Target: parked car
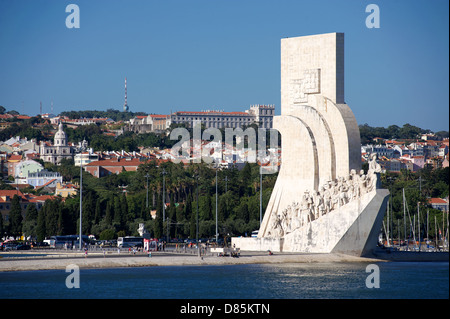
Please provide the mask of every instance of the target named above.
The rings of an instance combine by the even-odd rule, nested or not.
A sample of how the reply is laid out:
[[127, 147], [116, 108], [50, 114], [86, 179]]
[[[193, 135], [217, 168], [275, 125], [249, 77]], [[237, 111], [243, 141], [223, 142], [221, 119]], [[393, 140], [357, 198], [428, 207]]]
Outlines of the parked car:
[[19, 244], [18, 246], [17, 244], [16, 250], [30, 250], [31, 248], [31, 246], [27, 244]]

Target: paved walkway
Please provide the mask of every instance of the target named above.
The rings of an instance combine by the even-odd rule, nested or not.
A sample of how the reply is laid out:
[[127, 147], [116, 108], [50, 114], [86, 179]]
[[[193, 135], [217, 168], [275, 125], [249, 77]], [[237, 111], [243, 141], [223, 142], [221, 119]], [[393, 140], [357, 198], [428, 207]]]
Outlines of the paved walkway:
[[75, 264], [82, 268], [105, 268], [128, 267], [166, 266], [197, 265], [254, 264], [279, 263], [318, 263], [341, 262], [364, 262], [368, 263], [381, 261], [381, 260], [365, 258], [336, 254], [310, 254], [276, 253], [268, 256], [268, 253], [248, 252], [241, 253], [241, 256], [237, 258], [231, 257], [220, 257], [209, 254], [201, 258], [196, 255], [190, 254], [182, 254], [158, 252], [153, 252], [150, 258], [148, 254], [138, 253], [136, 255], [125, 253], [118, 254], [112, 252], [108, 254], [98, 253], [88, 253], [86, 258], [84, 253], [76, 252], [70, 253], [64, 252], [60, 253], [54, 252], [54, 253], [41, 256], [35, 256], [24, 258], [27, 255], [11, 258], [3, 254], [4, 258], [0, 258], [0, 271], [21, 271], [53, 269], [65, 269], [67, 265]]

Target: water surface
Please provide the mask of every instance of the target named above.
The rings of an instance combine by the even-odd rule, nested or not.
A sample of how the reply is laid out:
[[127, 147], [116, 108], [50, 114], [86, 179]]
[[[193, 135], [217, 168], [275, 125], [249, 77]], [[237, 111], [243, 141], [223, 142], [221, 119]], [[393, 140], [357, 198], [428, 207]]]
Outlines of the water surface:
[[0, 272], [0, 298], [77, 298], [140, 299], [144, 298], [159, 299], [358, 299], [374, 298], [385, 299], [449, 298], [449, 263], [433, 263], [392, 262], [378, 264], [380, 272], [380, 288], [366, 288], [366, 278], [371, 274], [366, 272], [366, 263], [329, 263], [257, 265], [160, 266], [136, 268], [92, 269], [80, 269], [80, 288], [67, 289], [65, 280], [69, 274], [62, 270], [51, 270], [8, 272]]

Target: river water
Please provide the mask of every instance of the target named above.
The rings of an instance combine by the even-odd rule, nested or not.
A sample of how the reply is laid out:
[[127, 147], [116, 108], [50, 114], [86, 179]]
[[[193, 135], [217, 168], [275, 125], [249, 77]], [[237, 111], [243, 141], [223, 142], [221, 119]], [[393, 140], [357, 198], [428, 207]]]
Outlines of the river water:
[[79, 288], [67, 288], [66, 279], [73, 273], [62, 270], [52, 270], [5, 272], [0, 272], [0, 299], [52, 299], [56, 298], [69, 299], [209, 299], [417, 299], [449, 299], [449, 264], [444, 262], [390, 262], [375, 264], [375, 269], [366, 267], [370, 264], [354, 263], [268, 264], [204, 266], [160, 266], [136, 268], [94, 269], [79, 269]]

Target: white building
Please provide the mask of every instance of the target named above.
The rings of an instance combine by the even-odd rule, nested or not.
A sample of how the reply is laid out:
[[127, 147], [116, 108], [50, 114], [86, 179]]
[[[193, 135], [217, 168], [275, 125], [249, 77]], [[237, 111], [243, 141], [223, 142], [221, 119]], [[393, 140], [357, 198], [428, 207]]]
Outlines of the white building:
[[99, 159], [99, 154], [95, 153], [91, 147], [90, 149], [89, 149], [85, 152], [76, 154], [74, 157], [74, 165], [76, 166], [80, 166], [80, 163], [84, 166], [92, 162], [100, 160]]
[[30, 173], [29, 172], [26, 181], [26, 183], [35, 187], [37, 187], [45, 185], [52, 184], [52, 186], [56, 186], [58, 182], [62, 184], [62, 176], [57, 172], [53, 172], [46, 170], [41, 170], [41, 171]]
[[365, 146], [361, 146], [361, 153], [366, 153], [367, 158], [370, 154], [375, 153], [377, 154], [378, 158], [384, 157], [389, 158], [393, 158], [394, 156], [394, 149], [383, 145], [363, 145]]
[[26, 184], [27, 182], [27, 178], [30, 173], [35, 173], [40, 171], [44, 169], [44, 167], [39, 163], [33, 160], [24, 160], [26, 161], [22, 161], [15, 164], [15, 170], [14, 168], [15, 176], [15, 183], [18, 184]]
[[164, 131], [170, 127], [171, 123], [171, 115], [162, 115], [150, 114], [146, 116], [138, 116], [130, 120], [128, 130], [138, 133], [159, 132]]
[[210, 110], [198, 112], [189, 112], [181, 111], [172, 113], [171, 118], [171, 122], [175, 124], [186, 124], [190, 127], [193, 127], [194, 122], [199, 122], [207, 128], [236, 128], [250, 125], [256, 123], [261, 128], [272, 128], [275, 105], [252, 105], [249, 110], [242, 112], [234, 112], [212, 111]]
[[62, 159], [73, 159], [75, 151], [73, 147], [69, 146], [67, 142], [67, 138], [66, 134], [63, 129], [63, 125], [61, 122], [58, 127], [58, 131], [55, 133], [53, 146], [41, 141], [40, 148], [40, 158], [46, 162], [50, 162], [54, 164], [59, 164]]

